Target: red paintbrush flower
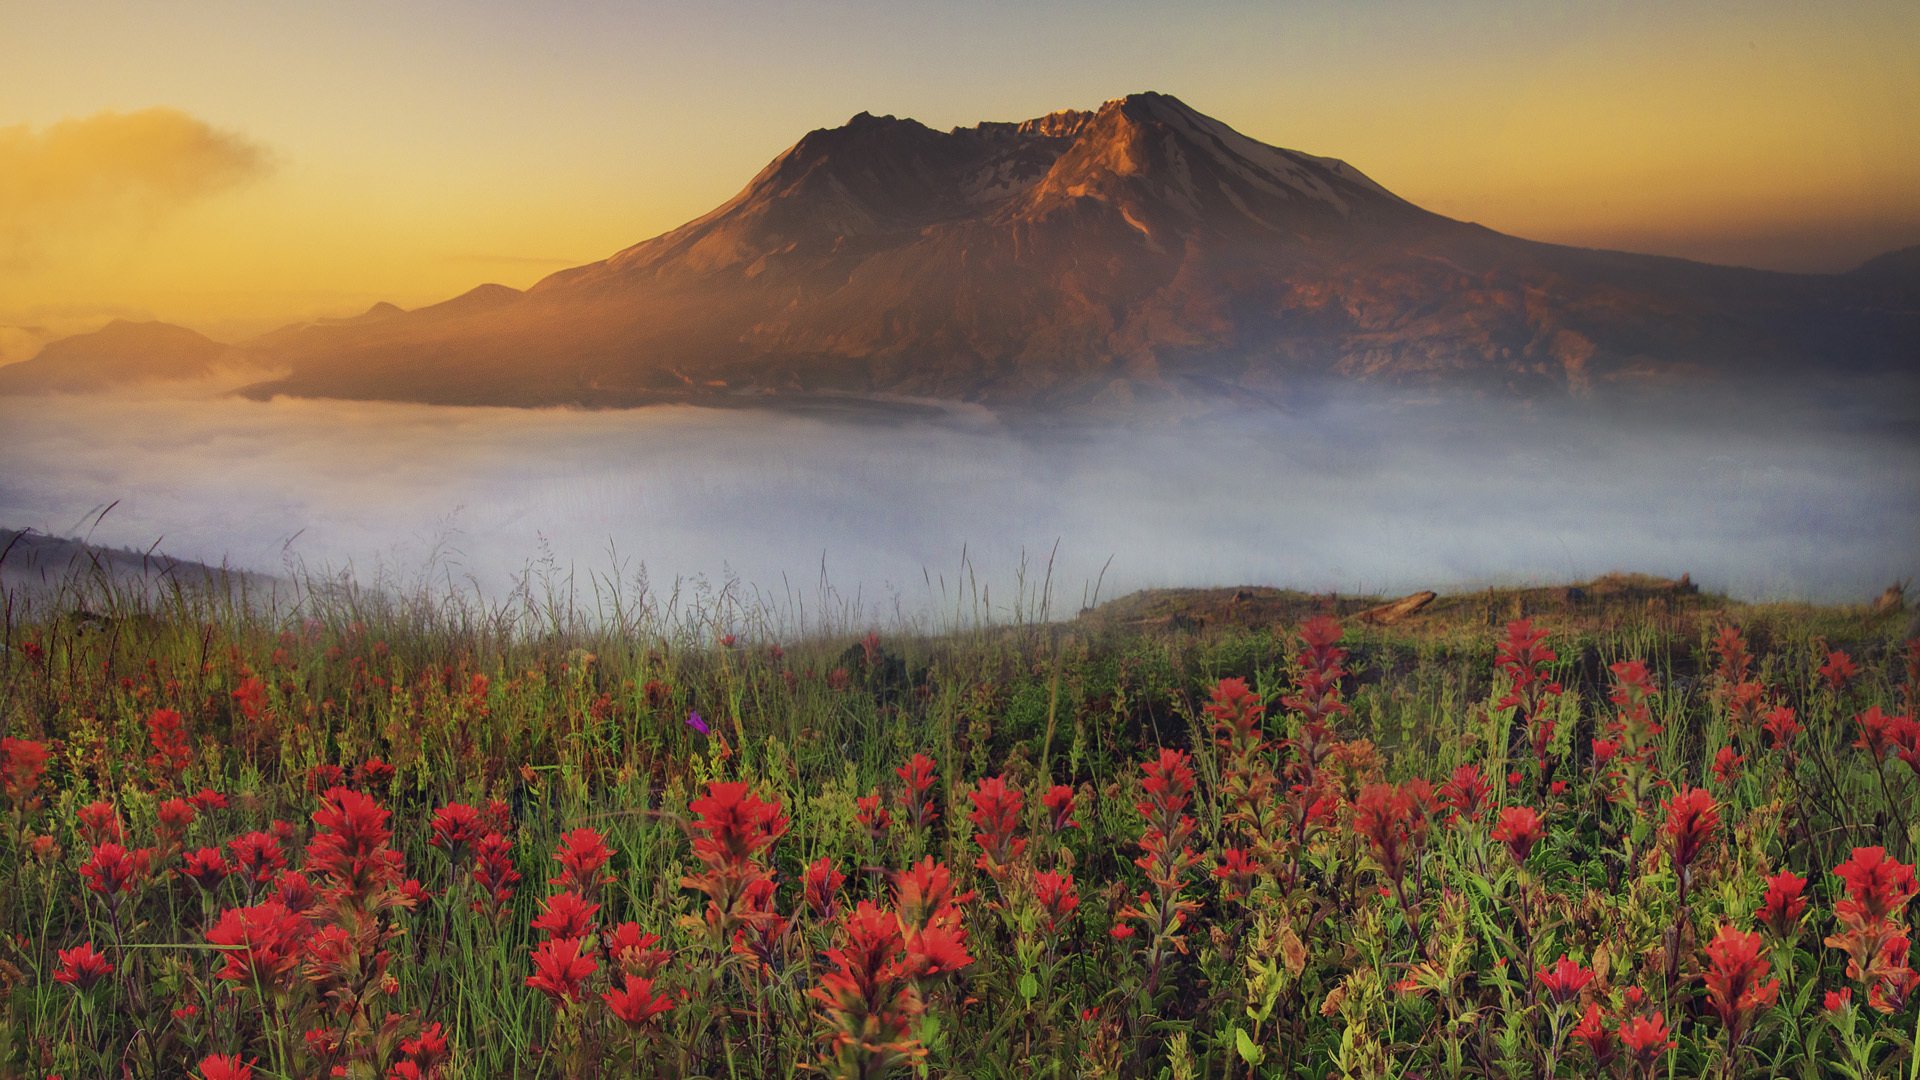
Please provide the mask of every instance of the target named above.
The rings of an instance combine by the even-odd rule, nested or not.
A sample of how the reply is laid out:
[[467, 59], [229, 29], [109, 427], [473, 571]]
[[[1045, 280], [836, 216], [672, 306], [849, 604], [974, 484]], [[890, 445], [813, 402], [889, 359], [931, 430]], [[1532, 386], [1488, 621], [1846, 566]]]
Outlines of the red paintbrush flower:
[[257, 906], [225, 909], [205, 935], [208, 942], [224, 949], [224, 965], [217, 974], [217, 978], [265, 990], [278, 986], [294, 967], [311, 932], [308, 922], [275, 899]]
[[336, 786], [328, 790], [312, 818], [319, 832], [308, 841], [305, 854], [305, 870], [319, 879], [324, 892], [339, 900], [360, 904], [370, 901], [383, 890], [396, 886], [404, 875], [404, 856], [387, 846], [392, 834], [386, 825], [390, 815], [370, 797], [351, 789]]
[[1478, 821], [1482, 806], [1491, 794], [1492, 788], [1482, 769], [1476, 764], [1465, 764], [1456, 768], [1441, 789], [1440, 795], [1442, 803], [1449, 809], [1450, 816], [1464, 817], [1471, 821]]
[[1598, 1070], [1605, 1071], [1616, 1053], [1614, 1034], [1604, 1023], [1597, 1003], [1589, 1002], [1579, 1023], [1569, 1031], [1570, 1035], [1585, 1046]]
[[836, 868], [832, 858], [824, 856], [808, 866], [804, 874], [803, 889], [806, 905], [818, 916], [824, 919], [831, 919], [837, 914], [839, 893], [846, 876]]
[[1722, 786], [1729, 786], [1737, 782], [1745, 758], [1730, 745], [1721, 747], [1716, 753], [1712, 766], [1712, 772], [1715, 779]]
[[607, 935], [604, 945], [609, 961], [626, 973], [646, 977], [654, 976], [672, 957], [672, 951], [656, 948], [661, 939], [656, 935], [643, 932], [636, 922], [625, 922], [614, 927]]
[[974, 962], [965, 949], [966, 934], [955, 919], [953, 923], [931, 924], [907, 937], [905, 969], [913, 978], [929, 978], [965, 968]]
[[582, 993], [584, 980], [598, 970], [598, 964], [591, 956], [583, 953], [581, 939], [554, 938], [543, 942], [534, 949], [532, 955], [534, 973], [525, 979], [525, 984], [546, 994], [559, 1004], [577, 1001]]
[[1224, 678], [1217, 683], [1203, 712], [1209, 719], [1219, 746], [1230, 754], [1247, 754], [1257, 751], [1264, 741], [1261, 729], [1265, 706], [1264, 699], [1250, 688], [1245, 678]]
[[602, 835], [594, 829], [583, 827], [564, 832], [552, 857], [562, 866], [562, 875], [548, 880], [549, 884], [562, 888], [573, 889], [583, 893], [590, 893], [615, 879], [603, 870], [616, 853], [608, 847]]
[[207, 847], [185, 854], [181, 873], [193, 881], [202, 889], [212, 890], [232, 871], [218, 848]]
[[1778, 979], [1767, 979], [1770, 966], [1764, 955], [1761, 936], [1757, 933], [1736, 931], [1731, 925], [1722, 925], [1706, 948], [1708, 967], [1704, 977], [1710, 1004], [1727, 1030], [1730, 1046], [1738, 1047], [1758, 1012], [1773, 1005], [1778, 995]]
[[123, 830], [117, 810], [112, 804], [102, 800], [96, 800], [80, 807], [75, 814], [84, 840], [91, 845], [109, 841], [118, 842], [123, 841]]
[[1522, 806], [1502, 808], [1491, 838], [1504, 844], [1517, 864], [1523, 864], [1543, 835], [1543, 823], [1538, 813], [1533, 808]]
[[210, 788], [203, 788], [188, 799], [202, 812], [227, 809], [229, 805], [227, 798], [221, 793]]
[[934, 761], [925, 755], [916, 753], [906, 765], [896, 769], [896, 775], [904, 782], [904, 803], [908, 825], [916, 828], [929, 826], [940, 816], [934, 806], [932, 789], [937, 780]]
[[588, 902], [572, 891], [563, 891], [549, 898], [543, 906], [542, 913], [531, 921], [530, 927], [545, 932], [550, 938], [584, 938], [593, 932], [595, 916], [602, 905]]
[[1650, 1071], [1657, 1060], [1676, 1044], [1672, 1038], [1663, 1013], [1657, 1011], [1648, 1016], [1630, 1017], [1621, 1024], [1618, 1033], [1621, 1042], [1643, 1071]]
[[1829, 651], [1826, 661], [1819, 670], [1819, 674], [1830, 689], [1837, 693], [1844, 690], [1849, 681], [1858, 674], [1859, 668], [1847, 652], [1840, 650]]
[[1073, 816], [1075, 809], [1075, 790], [1068, 785], [1055, 784], [1042, 797], [1042, 804], [1049, 814], [1049, 827], [1056, 833], [1072, 828], [1079, 828], [1080, 824]]
[[1807, 908], [1808, 902], [1803, 893], [1807, 880], [1789, 870], [1785, 870], [1767, 878], [1759, 919], [1777, 939], [1786, 940], [1797, 931], [1800, 920]]
[[974, 864], [994, 878], [1004, 877], [1005, 867], [1023, 853], [1026, 841], [1015, 836], [1023, 803], [1023, 795], [1019, 790], [1008, 786], [1001, 776], [983, 778], [969, 796], [974, 808], [966, 819], [978, 830], [974, 839], [983, 851]]
[[953, 891], [951, 873], [947, 867], [929, 856], [893, 877], [894, 903], [899, 913], [899, 921], [910, 930], [959, 919], [958, 906], [974, 898], [971, 891], [957, 895]]
[[253, 1072], [250, 1063], [244, 1062], [239, 1055], [215, 1055], [208, 1056], [201, 1061], [199, 1068], [200, 1080], [252, 1080]]
[[1702, 850], [1713, 838], [1720, 823], [1718, 809], [1709, 792], [1700, 788], [1683, 788], [1665, 804], [1666, 816], [1663, 826], [1673, 864], [1685, 882], [1690, 868]]
[[1259, 867], [1246, 850], [1238, 847], [1230, 847], [1221, 851], [1221, 864], [1213, 869], [1213, 876], [1224, 882], [1223, 898], [1233, 900], [1246, 898], [1251, 891], [1258, 875]]
[[1575, 998], [1594, 978], [1594, 972], [1573, 961], [1564, 953], [1551, 969], [1543, 968], [1537, 970], [1536, 975], [1557, 1005], [1563, 1005]]
[[287, 907], [292, 914], [303, 915], [318, 903], [318, 892], [304, 874], [290, 870], [283, 870], [274, 877], [274, 898]]
[[256, 831], [237, 837], [230, 841], [228, 846], [237, 870], [252, 882], [263, 883], [271, 881], [276, 872], [287, 867], [287, 858], [277, 838], [268, 833]]
[[415, 1037], [402, 1039], [398, 1047], [408, 1060], [424, 1072], [429, 1073], [450, 1059], [451, 1048], [441, 1023], [437, 1022], [422, 1027]]
[[169, 785], [176, 782], [191, 761], [191, 748], [186, 735], [183, 719], [177, 711], [163, 708], [154, 710], [147, 719], [148, 737], [154, 752], [147, 758], [147, 764], [162, 781]]
[[1848, 859], [1832, 871], [1843, 880], [1848, 897], [1835, 903], [1836, 918], [1857, 923], [1891, 920], [1917, 892], [1914, 867], [1886, 857], [1885, 848], [1874, 846], [1853, 849]]
[[1080, 904], [1072, 874], [1067, 872], [1042, 872], [1034, 874], [1034, 887], [1035, 897], [1047, 915], [1047, 928], [1049, 932], [1058, 932], [1070, 918]]
[[885, 839], [886, 834], [892, 823], [892, 817], [889, 810], [881, 804], [882, 797], [877, 787], [867, 795], [856, 798], [856, 820], [867, 832], [870, 838], [876, 843]]
[[638, 1030], [654, 1026], [660, 1016], [672, 1010], [674, 1002], [665, 995], [654, 996], [654, 983], [652, 979], [627, 975], [621, 988], [603, 992], [601, 996], [615, 1016], [631, 1028]]
[[148, 849], [128, 850], [118, 843], [108, 842], [95, 845], [87, 862], [80, 867], [80, 873], [91, 891], [112, 898], [128, 891], [144, 877], [149, 867], [152, 852]]
[[57, 950], [59, 965], [53, 976], [54, 981], [72, 986], [78, 991], [85, 992], [114, 971], [114, 966], [89, 941], [70, 949]]
[[36, 790], [44, 774], [49, 754], [48, 746], [42, 743], [8, 736], [0, 739], [0, 791], [12, 805], [21, 810], [33, 809], [39, 803]]
[[497, 832], [489, 832], [481, 838], [476, 847], [476, 863], [471, 876], [482, 892], [482, 898], [473, 902], [473, 910], [490, 914], [497, 921], [504, 917], [514, 895], [514, 885], [522, 878], [514, 867], [511, 858], [511, 841]]
[[1775, 750], [1790, 749], [1795, 739], [1802, 729], [1802, 725], [1797, 721], [1794, 710], [1786, 706], [1779, 706], [1769, 711], [1763, 719], [1762, 726], [1768, 738], [1770, 747]]
[[428, 843], [445, 851], [456, 861], [488, 831], [479, 811], [471, 805], [455, 802], [436, 809], [431, 822], [432, 835]]
[[238, 685], [231, 695], [242, 715], [248, 722], [257, 722], [265, 713], [268, 701], [268, 692], [266, 684], [257, 677], [249, 676]]

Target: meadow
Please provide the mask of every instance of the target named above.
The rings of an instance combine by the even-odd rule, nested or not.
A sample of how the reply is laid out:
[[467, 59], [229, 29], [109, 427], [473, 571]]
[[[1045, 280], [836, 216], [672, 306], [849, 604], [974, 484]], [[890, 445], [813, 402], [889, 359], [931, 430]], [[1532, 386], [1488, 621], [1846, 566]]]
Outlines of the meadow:
[[1391, 626], [1359, 618], [1369, 600], [1286, 594], [1258, 619], [1143, 617], [957, 626], [939, 633], [843, 626], [786, 639], [732, 607], [664, 618], [644, 605], [589, 620], [320, 592], [286, 611], [214, 593], [6, 606], [0, 696], [0, 1077], [719, 1077], [1917, 1076], [1920, 983], [1909, 958], [1920, 812], [1920, 646], [1906, 617], [1853, 608], [1743, 605], [1685, 591], [1612, 602], [1592, 587], [1457, 597]]

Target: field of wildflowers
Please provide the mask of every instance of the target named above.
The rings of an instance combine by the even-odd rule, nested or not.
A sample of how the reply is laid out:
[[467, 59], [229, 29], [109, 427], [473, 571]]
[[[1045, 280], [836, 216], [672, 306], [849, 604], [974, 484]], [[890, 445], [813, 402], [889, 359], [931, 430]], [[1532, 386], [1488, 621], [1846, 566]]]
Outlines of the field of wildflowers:
[[1039, 624], [932, 637], [799, 640], [566, 629], [530, 634], [374, 611], [271, 618], [217, 605], [86, 624], [45, 610], [7, 625], [0, 671], [0, 1077], [393, 1078], [563, 1077], [1839, 1076], [1915, 1078], [1920, 984], [1909, 959], [1920, 813], [1920, 643], [1865, 613], [1728, 607], [1608, 621], [1523, 617], [1400, 631], [1363, 626], [1334, 606], [1270, 629], [1155, 634]]

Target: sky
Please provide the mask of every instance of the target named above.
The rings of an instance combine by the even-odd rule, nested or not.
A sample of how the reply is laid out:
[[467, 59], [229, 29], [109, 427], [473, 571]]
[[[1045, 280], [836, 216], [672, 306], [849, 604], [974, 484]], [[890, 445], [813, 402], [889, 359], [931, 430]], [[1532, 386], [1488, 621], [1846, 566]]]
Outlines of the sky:
[[492, 280], [519, 287], [665, 231], [719, 204], [800, 135], [865, 111], [914, 117], [935, 127], [1026, 118], [1150, 88], [1166, 92], [1264, 142], [1341, 158], [1427, 209], [1532, 238], [1790, 270], [1830, 272], [1920, 240], [1920, 80], [1913, 76], [1920, 7], [1910, 1], [1835, 3], [1503, 3], [1067, 2], [649, 2], [197, 3], [188, 5], [0, 0], [0, 360], [26, 340], [126, 316], [182, 322], [228, 340], [294, 319], [354, 313], [381, 299], [415, 307]]

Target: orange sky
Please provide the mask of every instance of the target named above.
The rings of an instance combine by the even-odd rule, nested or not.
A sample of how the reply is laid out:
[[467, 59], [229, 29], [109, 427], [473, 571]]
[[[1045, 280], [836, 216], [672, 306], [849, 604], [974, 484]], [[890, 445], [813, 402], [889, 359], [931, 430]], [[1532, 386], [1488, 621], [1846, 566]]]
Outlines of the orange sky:
[[1426, 208], [1535, 238], [1782, 268], [1830, 271], [1920, 239], [1920, 79], [1913, 76], [1920, 4], [1448, 4], [1365, 2], [1310, 8], [1268, 3], [879, 3], [857, 0], [814, 6], [726, 0], [703, 6], [586, 2], [540, 6], [491, 2], [137, 5], [11, 0], [0, 16], [0, 359], [16, 359], [41, 335], [84, 328], [115, 314], [168, 318], [229, 337], [311, 314], [349, 314], [383, 298], [408, 306], [444, 298], [485, 280], [524, 286], [556, 268], [598, 258], [712, 208], [800, 134], [865, 110], [915, 117], [935, 126], [1029, 117], [1142, 89], [1162, 89], [1264, 141], [1344, 159]]

